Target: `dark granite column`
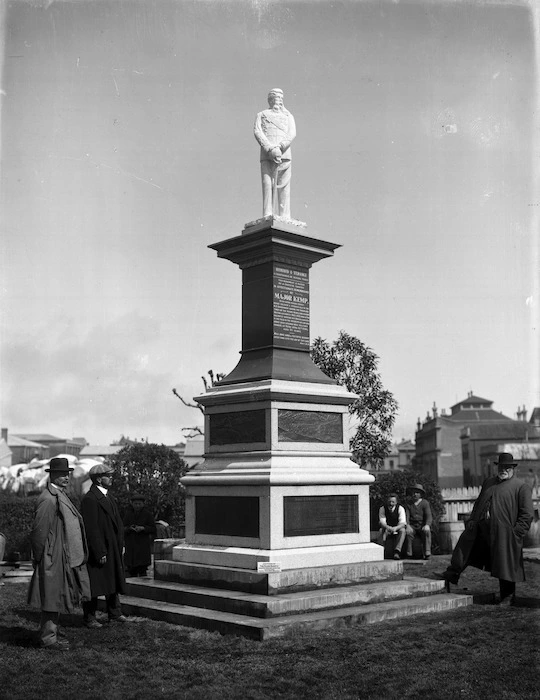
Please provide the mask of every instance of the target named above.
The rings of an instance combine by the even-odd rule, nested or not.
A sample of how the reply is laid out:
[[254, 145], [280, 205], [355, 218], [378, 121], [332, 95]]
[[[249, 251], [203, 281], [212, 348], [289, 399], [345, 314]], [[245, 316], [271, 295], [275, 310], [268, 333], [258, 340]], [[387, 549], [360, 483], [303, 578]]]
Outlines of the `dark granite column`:
[[238, 264], [242, 271], [242, 356], [236, 368], [218, 384], [222, 385], [266, 379], [274, 379], [331, 384], [336, 384], [312, 362], [309, 354], [310, 338], [309, 315], [309, 270], [314, 263], [333, 254], [338, 245], [299, 234], [296, 225], [266, 220], [245, 229], [243, 235], [208, 246], [221, 257]]

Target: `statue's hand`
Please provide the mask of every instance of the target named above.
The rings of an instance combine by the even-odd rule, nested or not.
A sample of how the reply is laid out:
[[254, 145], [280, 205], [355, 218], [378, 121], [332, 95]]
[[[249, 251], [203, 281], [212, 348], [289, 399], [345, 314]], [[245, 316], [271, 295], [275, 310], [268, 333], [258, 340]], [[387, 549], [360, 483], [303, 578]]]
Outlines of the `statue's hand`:
[[282, 161], [281, 153], [281, 149], [278, 147], [274, 147], [270, 152], [272, 159], [275, 163], [281, 163]]

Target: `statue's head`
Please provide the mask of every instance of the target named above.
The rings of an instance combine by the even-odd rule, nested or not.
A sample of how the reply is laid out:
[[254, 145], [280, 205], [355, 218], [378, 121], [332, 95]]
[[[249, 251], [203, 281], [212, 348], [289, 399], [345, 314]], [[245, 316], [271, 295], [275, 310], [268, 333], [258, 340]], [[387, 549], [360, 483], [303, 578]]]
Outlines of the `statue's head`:
[[283, 91], [278, 88], [273, 88], [268, 94], [268, 103], [271, 108], [277, 107], [278, 108], [282, 108], [284, 103], [283, 102]]

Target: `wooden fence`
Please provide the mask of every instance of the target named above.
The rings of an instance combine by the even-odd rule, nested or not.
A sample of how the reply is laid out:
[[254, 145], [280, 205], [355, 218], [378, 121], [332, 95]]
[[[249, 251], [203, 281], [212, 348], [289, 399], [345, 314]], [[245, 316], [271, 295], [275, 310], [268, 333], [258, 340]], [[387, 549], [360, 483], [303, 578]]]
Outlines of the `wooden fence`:
[[478, 496], [480, 491], [480, 487], [471, 487], [451, 488], [441, 489], [441, 494], [444, 500], [446, 511], [441, 518], [441, 522], [454, 522], [462, 520], [471, 512], [474, 502]]

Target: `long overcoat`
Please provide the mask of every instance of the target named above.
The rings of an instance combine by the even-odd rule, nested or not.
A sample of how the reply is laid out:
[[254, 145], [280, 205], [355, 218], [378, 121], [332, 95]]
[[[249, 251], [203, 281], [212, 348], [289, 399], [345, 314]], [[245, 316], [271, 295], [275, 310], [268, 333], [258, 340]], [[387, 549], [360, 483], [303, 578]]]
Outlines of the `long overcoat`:
[[[45, 611], [63, 613], [71, 613], [80, 602], [90, 596], [90, 588], [85, 564], [72, 568], [69, 560], [66, 528], [61, 512], [59, 500], [62, 496], [58, 490], [48, 485], [38, 498], [31, 535], [32, 553], [35, 566], [28, 593], [28, 603]], [[80, 524], [85, 561], [88, 553], [83, 522], [80, 514], [67, 497], [62, 497], [63, 506], [69, 508]]]
[[[483, 511], [488, 511], [489, 533], [489, 552], [483, 543], [482, 538], [477, 537], [471, 552], [467, 564], [479, 568], [489, 570], [493, 577], [509, 581], [520, 582], [525, 580], [523, 561], [523, 540], [530, 527], [534, 515], [531, 489], [526, 483], [515, 477], [500, 482], [497, 477], [490, 477], [484, 481], [481, 491], [471, 514], [471, 520], [476, 521], [483, 517]], [[471, 535], [475, 534], [473, 528]]]
[[[124, 558], [126, 567], [131, 568], [145, 566], [149, 566], [151, 562], [152, 546], [153, 540], [156, 535], [156, 527], [154, 518], [152, 514], [148, 509], [144, 508], [139, 511], [135, 510], [130, 506], [124, 518], [125, 534], [125, 556]], [[129, 529], [133, 525], [138, 525], [145, 528], [142, 532], [135, 532]]]
[[[122, 557], [122, 553], [124, 541], [124, 528], [116, 502], [109, 492], [105, 495], [96, 485], [92, 485], [82, 500], [81, 507], [88, 542], [89, 554], [87, 565], [90, 582], [92, 597], [117, 593], [123, 593], [125, 589], [125, 578]], [[100, 564], [100, 559], [104, 556], [108, 557], [105, 564]]]

